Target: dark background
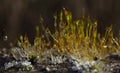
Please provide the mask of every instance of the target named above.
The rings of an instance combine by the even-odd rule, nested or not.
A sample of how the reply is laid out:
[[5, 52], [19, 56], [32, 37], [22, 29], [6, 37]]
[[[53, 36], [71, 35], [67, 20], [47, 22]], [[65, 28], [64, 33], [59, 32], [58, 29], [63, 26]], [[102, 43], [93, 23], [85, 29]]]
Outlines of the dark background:
[[[16, 40], [19, 36], [21, 34], [27, 34], [27, 35], [32, 43], [33, 40], [35, 35], [35, 28], [37, 25], [41, 27], [42, 25], [40, 22], [40, 16], [42, 16], [44, 20], [44, 25], [42, 26], [48, 27], [51, 29], [53, 29], [53, 15], [56, 11], [59, 12], [63, 7], [67, 9], [73, 13], [74, 19], [76, 19], [80, 18], [83, 14], [86, 16], [90, 15], [92, 19], [97, 19], [98, 21], [98, 31], [102, 34], [104, 34], [106, 27], [110, 26], [112, 23], [113, 27], [114, 35], [117, 37], [120, 26], [120, 0], [0, 0], [0, 46], [4, 46], [3, 43], [6, 44], [9, 42]], [[3, 41], [5, 35], [9, 36], [8, 37], [8, 40], [6, 41], [7, 42]], [[41, 31], [43, 32], [42, 29]]]

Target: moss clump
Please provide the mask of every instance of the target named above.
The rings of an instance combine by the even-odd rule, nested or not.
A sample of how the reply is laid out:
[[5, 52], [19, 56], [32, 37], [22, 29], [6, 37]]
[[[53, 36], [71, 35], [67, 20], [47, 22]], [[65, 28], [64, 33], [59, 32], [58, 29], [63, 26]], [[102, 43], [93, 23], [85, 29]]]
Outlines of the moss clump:
[[[54, 41], [54, 46], [57, 50], [58, 48], [59, 53], [64, 54], [68, 54], [73, 57], [77, 57], [79, 59], [84, 58], [89, 59], [93, 59], [95, 57], [101, 57], [107, 54], [114, 53], [112, 52], [116, 52], [118, 51], [120, 47], [119, 42], [118, 40], [114, 38], [112, 30], [112, 26], [108, 27], [105, 33], [105, 36], [103, 37], [101, 37], [99, 33], [97, 31], [97, 21], [95, 20], [96, 21], [91, 21], [90, 18], [91, 17], [85, 18], [84, 17], [78, 20], [74, 20], [73, 21], [71, 12], [65, 10], [61, 11], [61, 12], [59, 16], [61, 18], [57, 18], [56, 14], [55, 17], [54, 15], [55, 21], [54, 25], [56, 29], [55, 28], [55, 33], [53, 34], [49, 32], [50, 36], [51, 35], [55, 42]], [[60, 22], [57, 22], [58, 21]]]
[[[25, 53], [22, 54], [26, 54], [30, 57], [35, 56], [39, 56], [41, 58], [45, 56], [46, 55], [45, 51], [49, 49], [51, 57], [52, 59], [53, 55], [53, 51], [50, 50], [55, 49], [56, 49], [58, 53], [63, 55], [64, 54], [69, 55], [74, 58], [79, 59], [86, 59], [90, 60], [95, 58], [96, 57], [101, 57], [107, 54], [119, 51], [120, 49], [119, 41], [120, 43], [119, 37], [118, 40], [114, 38], [112, 30], [112, 26], [108, 27], [108, 29], [107, 29], [104, 37], [100, 37], [102, 36], [97, 32], [97, 23], [96, 19], [95, 21], [90, 20], [90, 17], [86, 18], [84, 18], [84, 17], [78, 20], [73, 20], [71, 12], [70, 12], [66, 10], [61, 10], [60, 14], [55, 14], [54, 17], [55, 20], [54, 21], [55, 32], [53, 34], [49, 29], [45, 29], [45, 30], [50, 36], [53, 40], [52, 44], [48, 36], [47, 39], [50, 42], [46, 42], [45, 35], [40, 36], [39, 33], [39, 27], [36, 28], [37, 36], [36, 36], [34, 41], [34, 45], [31, 45], [27, 37], [20, 36], [20, 40], [18, 41], [18, 45], [23, 51], [23, 52], [27, 52]], [[50, 45], [53, 44], [52, 46]]]

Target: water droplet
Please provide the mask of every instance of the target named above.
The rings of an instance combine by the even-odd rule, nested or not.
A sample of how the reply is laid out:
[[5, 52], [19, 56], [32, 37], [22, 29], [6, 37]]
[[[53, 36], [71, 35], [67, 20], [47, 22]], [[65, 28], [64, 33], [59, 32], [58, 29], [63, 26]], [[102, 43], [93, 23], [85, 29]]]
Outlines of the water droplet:
[[8, 36], [6, 34], [3, 38], [4, 41], [7, 41], [8, 40]]

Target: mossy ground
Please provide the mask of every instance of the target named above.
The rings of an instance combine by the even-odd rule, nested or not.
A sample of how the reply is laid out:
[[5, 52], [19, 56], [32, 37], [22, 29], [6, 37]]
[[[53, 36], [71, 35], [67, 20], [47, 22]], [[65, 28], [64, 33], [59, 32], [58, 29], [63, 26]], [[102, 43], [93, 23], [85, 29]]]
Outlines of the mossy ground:
[[[66, 10], [61, 10], [60, 14], [57, 14], [57, 12], [54, 16], [54, 24], [55, 32], [53, 33], [47, 28], [45, 29], [44, 27], [45, 34], [41, 35], [39, 35], [39, 28], [37, 25], [36, 30], [36, 35], [34, 40], [34, 44], [31, 44], [28, 39], [27, 36], [23, 36], [21, 35], [18, 41], [17, 46], [18, 47], [22, 50], [16, 52], [20, 55], [19, 56], [24, 57], [31, 58], [39, 56], [39, 61], [46, 56], [46, 51], [50, 50], [49, 51], [50, 58], [53, 59], [54, 53], [57, 52], [57, 54], [62, 55], [68, 55], [74, 59], [79, 60], [77, 61], [84, 60], [95, 60], [96, 58], [100, 59], [109, 54], [118, 53], [116, 54], [120, 53], [120, 33], [119, 35], [116, 39], [114, 36], [112, 30], [112, 26], [108, 27], [105, 33], [105, 36], [102, 37], [97, 31], [97, 20], [90, 20], [90, 17], [86, 18], [84, 16], [80, 19], [78, 20], [74, 20], [72, 17], [72, 13]], [[17, 57], [14, 49], [10, 49], [10, 50], [8, 53], [4, 48], [2, 52], [1, 50], [1, 54], [9, 53], [10, 56], [13, 56], [16, 60], [18, 59], [18, 55]], [[52, 38], [52, 43], [51, 41]]]

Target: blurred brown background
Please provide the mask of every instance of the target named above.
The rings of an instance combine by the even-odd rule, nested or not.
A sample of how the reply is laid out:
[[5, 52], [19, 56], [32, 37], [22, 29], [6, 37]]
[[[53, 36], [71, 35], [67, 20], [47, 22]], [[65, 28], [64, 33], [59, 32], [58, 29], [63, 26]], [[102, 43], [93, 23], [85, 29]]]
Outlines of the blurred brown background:
[[[17, 39], [20, 34], [27, 34], [31, 42], [33, 41], [35, 34], [35, 29], [36, 25], [40, 26], [41, 28], [42, 24], [40, 22], [40, 16], [42, 16], [44, 20], [44, 26], [46, 27], [50, 27], [48, 28], [53, 29], [53, 25], [52, 27], [53, 21], [53, 14], [57, 11], [59, 12], [63, 7], [69, 10], [73, 13], [74, 19], [76, 19], [80, 18], [83, 14], [86, 16], [90, 15], [92, 19], [97, 19], [98, 21], [99, 26], [98, 27], [98, 31], [102, 34], [105, 32], [106, 28], [112, 24], [113, 24], [114, 35], [117, 37], [120, 26], [120, 0], [0, 0], [0, 42], [2, 42], [7, 43], [3, 41], [5, 35], [9, 36], [7, 42], [13, 41]], [[3, 46], [1, 43], [0, 46]], [[41, 30], [43, 33], [42, 29]]]

